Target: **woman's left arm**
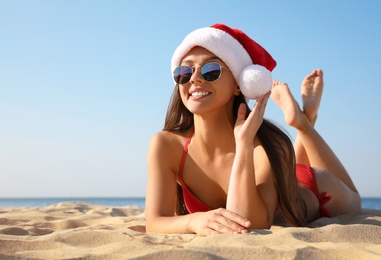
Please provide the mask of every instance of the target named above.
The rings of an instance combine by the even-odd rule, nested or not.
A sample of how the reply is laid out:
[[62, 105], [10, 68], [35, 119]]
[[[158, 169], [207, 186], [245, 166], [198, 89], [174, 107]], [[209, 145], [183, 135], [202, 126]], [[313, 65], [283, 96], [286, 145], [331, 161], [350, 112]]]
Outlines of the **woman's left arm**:
[[240, 106], [234, 131], [236, 143], [236, 153], [230, 178], [226, 208], [250, 220], [251, 222], [251, 228], [258, 229], [263, 229], [270, 228], [273, 222], [274, 213], [276, 208], [277, 195], [273, 180], [273, 173], [267, 155], [260, 144], [253, 141], [259, 128], [263, 121], [263, 116], [270, 93], [269, 93], [258, 99], [252, 111], [247, 119], [245, 120], [246, 108], [245, 104]]

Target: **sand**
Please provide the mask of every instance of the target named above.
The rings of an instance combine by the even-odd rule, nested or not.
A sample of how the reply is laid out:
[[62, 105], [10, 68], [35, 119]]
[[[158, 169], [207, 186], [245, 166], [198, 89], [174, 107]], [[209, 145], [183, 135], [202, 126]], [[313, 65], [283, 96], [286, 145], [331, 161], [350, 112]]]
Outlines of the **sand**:
[[355, 216], [342, 216], [331, 218], [322, 218], [314, 222], [307, 228], [302, 228], [274, 226], [269, 230], [251, 230], [250, 234], [240, 235], [216, 235], [205, 237], [192, 234], [145, 234], [145, 226], [144, 209], [135, 206], [117, 207], [101, 206], [78, 202], [65, 202], [41, 208], [0, 208], [0, 259], [178, 259], [315, 259], [381, 259], [381, 210], [363, 209], [361, 213]]

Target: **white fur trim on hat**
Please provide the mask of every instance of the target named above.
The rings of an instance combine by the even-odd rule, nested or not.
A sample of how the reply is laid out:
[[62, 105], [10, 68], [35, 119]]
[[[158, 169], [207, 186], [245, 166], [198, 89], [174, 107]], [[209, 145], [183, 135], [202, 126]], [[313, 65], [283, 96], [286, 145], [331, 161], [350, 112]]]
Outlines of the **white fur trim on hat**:
[[196, 30], [187, 35], [181, 44], [177, 48], [172, 56], [171, 65], [171, 72], [173, 72], [177, 66], [179, 66], [182, 59], [191, 49], [197, 46], [203, 47], [218, 56], [228, 66], [232, 73], [244, 96], [248, 99], [255, 99], [271, 90], [272, 83], [271, 72], [264, 67], [259, 65], [254, 65], [250, 56], [246, 50], [239, 41], [238, 41], [228, 33], [220, 29], [209, 27], [204, 27]]

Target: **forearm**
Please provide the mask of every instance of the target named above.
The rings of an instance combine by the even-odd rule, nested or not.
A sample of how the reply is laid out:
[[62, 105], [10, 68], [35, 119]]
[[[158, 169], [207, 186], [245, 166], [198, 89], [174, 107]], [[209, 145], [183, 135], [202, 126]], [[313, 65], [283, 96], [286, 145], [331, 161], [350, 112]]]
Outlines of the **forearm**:
[[254, 148], [249, 145], [244, 145], [246, 146], [237, 147], [236, 154], [234, 161], [230, 178], [226, 208], [250, 220], [252, 224], [250, 228], [269, 228], [273, 224], [269, 220], [266, 206], [259, 193], [256, 183], [253, 154], [254, 154]]
[[195, 233], [190, 227], [189, 223], [192, 216], [189, 213], [188, 215], [174, 216], [166, 216], [150, 217], [146, 218], [146, 230], [147, 232], [158, 233], [181, 233], [186, 234]]

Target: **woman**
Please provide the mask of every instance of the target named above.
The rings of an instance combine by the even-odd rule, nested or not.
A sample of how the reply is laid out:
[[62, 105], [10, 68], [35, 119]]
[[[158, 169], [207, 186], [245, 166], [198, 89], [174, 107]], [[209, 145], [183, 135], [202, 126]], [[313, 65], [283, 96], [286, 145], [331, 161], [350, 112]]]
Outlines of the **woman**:
[[[148, 153], [148, 179], [146, 199], [146, 228], [148, 232], [173, 233], [196, 233], [200, 235], [231, 233], [247, 233], [249, 229], [266, 229], [271, 227], [275, 217], [282, 216], [293, 226], [306, 226], [308, 222], [323, 216], [334, 216], [340, 214], [355, 214], [360, 208], [360, 197], [347, 172], [335, 155], [313, 127], [316, 120], [323, 86], [323, 75], [321, 70], [315, 70], [302, 82], [303, 112], [293, 98], [286, 84], [278, 81], [272, 82], [270, 72], [277, 64], [267, 51], [241, 31], [222, 24], [216, 24], [211, 27], [199, 29], [189, 34], [174, 52], [171, 65], [176, 85], [169, 106], [163, 131], [154, 135], [151, 140]], [[297, 129], [298, 133], [294, 148], [288, 136], [263, 117], [271, 88], [273, 99], [284, 112], [286, 122]], [[246, 99], [257, 99], [251, 112]]]

